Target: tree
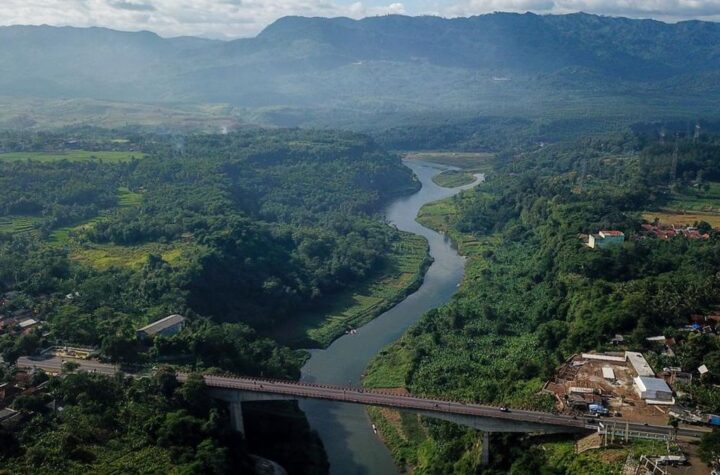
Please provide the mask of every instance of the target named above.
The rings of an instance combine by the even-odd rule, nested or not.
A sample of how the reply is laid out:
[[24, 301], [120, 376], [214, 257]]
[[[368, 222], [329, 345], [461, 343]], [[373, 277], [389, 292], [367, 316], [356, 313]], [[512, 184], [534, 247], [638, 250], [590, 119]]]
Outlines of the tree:
[[720, 461], [720, 429], [717, 428], [702, 437], [699, 447], [698, 452], [702, 461], [710, 465]]

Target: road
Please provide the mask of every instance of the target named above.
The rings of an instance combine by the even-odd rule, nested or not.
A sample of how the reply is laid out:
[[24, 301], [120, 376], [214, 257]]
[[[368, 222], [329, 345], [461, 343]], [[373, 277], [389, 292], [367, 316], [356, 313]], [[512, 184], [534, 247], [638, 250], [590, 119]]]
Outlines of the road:
[[[669, 426], [648, 425], [641, 423], [625, 421], [621, 418], [589, 419], [585, 417], [526, 410], [503, 410], [497, 406], [466, 403], [462, 402], [397, 394], [375, 390], [368, 390], [360, 388], [252, 378], [204, 375], [205, 382], [209, 387], [267, 394], [283, 395], [298, 398], [306, 398], [418, 411], [429, 413], [439, 413], [534, 423], [541, 425], [562, 427], [574, 430], [597, 430], [598, 422], [615, 423], [616, 427], [627, 427], [632, 431], [671, 435], [674, 429]], [[63, 360], [57, 357], [41, 359], [22, 357], [17, 362], [18, 368], [32, 369], [37, 368], [54, 373], [59, 373], [64, 362], [71, 361], [78, 364], [80, 370], [112, 375], [121, 371], [121, 367], [90, 360]], [[702, 427], [683, 426], [678, 429], [677, 436], [695, 439], [702, 437], [708, 430]], [[188, 374], [178, 373], [177, 378], [182, 382], [188, 379]]]
[[78, 364], [81, 370], [89, 372], [94, 372], [106, 375], [113, 375], [119, 372], [123, 371], [120, 366], [103, 363], [92, 360], [84, 360], [68, 358], [63, 359], [59, 357], [39, 358], [22, 356], [17, 361], [17, 368], [30, 369], [36, 368], [41, 369], [49, 373], [60, 373], [63, 365], [66, 361]]

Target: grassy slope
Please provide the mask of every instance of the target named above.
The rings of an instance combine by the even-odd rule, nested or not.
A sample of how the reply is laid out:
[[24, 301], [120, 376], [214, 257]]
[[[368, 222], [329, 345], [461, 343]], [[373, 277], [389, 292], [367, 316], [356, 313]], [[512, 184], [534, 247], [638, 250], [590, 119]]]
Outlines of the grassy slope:
[[422, 282], [424, 274], [430, 263], [427, 243], [424, 238], [407, 233], [402, 233], [400, 242], [395, 243], [384, 268], [362, 285], [331, 297], [325, 309], [304, 314], [293, 320], [292, 326], [277, 328], [275, 336], [281, 343], [299, 347], [326, 347], [335, 339], [344, 334], [348, 328], [358, 328], [393, 306], [418, 287]]

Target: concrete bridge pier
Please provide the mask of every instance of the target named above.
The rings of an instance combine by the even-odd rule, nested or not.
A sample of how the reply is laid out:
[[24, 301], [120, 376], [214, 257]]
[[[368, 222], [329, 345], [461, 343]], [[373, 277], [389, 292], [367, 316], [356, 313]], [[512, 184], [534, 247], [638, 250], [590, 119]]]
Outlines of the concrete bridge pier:
[[228, 403], [230, 412], [233, 430], [240, 433], [245, 437], [244, 422], [242, 408], [242, 401], [234, 401]]
[[483, 432], [482, 449], [482, 453], [481, 462], [482, 466], [488, 466], [490, 462], [490, 439], [491, 433], [486, 431]]
[[291, 400], [298, 399], [296, 397], [261, 393], [245, 392], [236, 390], [222, 389], [212, 389], [208, 392], [213, 398], [227, 403], [229, 408], [233, 430], [242, 433], [245, 437], [244, 421], [242, 405], [243, 401], [264, 401]]

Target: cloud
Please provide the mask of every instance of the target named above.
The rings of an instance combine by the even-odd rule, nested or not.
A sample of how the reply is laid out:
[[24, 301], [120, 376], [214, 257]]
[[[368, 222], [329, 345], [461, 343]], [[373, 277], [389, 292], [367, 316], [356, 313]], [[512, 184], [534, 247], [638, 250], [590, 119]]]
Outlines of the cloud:
[[404, 4], [392, 2], [385, 5], [357, 3], [348, 4], [337, 3], [344, 0], [3, 0], [0, 9], [0, 25], [25, 24], [45, 24], [61, 26], [100, 26], [129, 31], [150, 30], [164, 36], [192, 35], [219, 38], [231, 38], [253, 36], [270, 23], [281, 17], [289, 15], [318, 16], [348, 16], [352, 18], [406, 12]]
[[118, 9], [136, 11], [155, 11], [156, 9], [152, 4], [146, 3], [142, 3], [119, 0], [117, 1], [110, 1], [109, 4], [111, 6]]
[[62, 26], [101, 26], [123, 30], [151, 30], [163, 36], [191, 35], [218, 38], [231, 38], [253, 36], [270, 23], [283, 16], [292, 15], [361, 18], [367, 16], [390, 14], [436, 14], [449, 17], [464, 16], [499, 11], [550, 13], [566, 13], [579, 11], [616, 16], [649, 17], [672, 21], [693, 18], [712, 20], [720, 19], [720, 0], [406, 0], [402, 3], [383, 0], [303, 0], [3, 0], [0, 9], [0, 24], [46, 24]]

